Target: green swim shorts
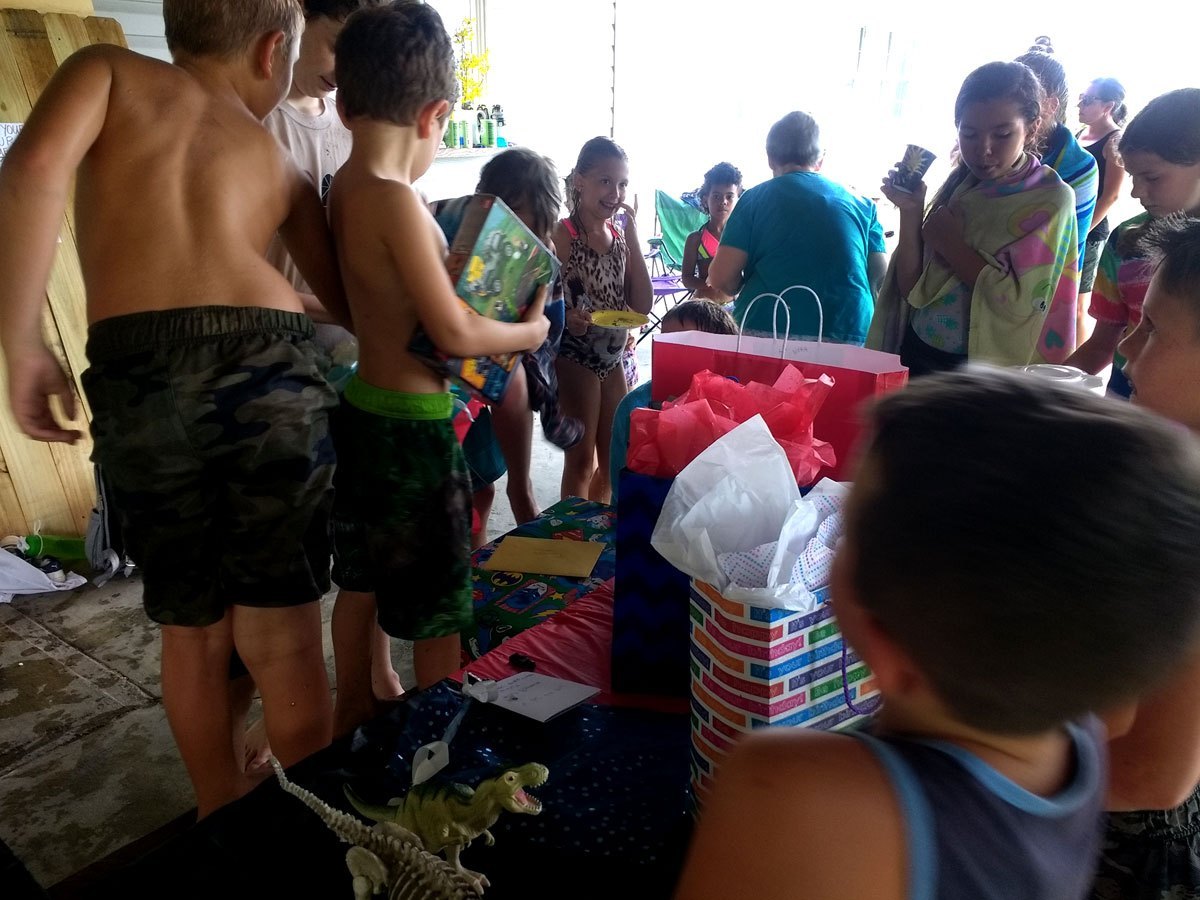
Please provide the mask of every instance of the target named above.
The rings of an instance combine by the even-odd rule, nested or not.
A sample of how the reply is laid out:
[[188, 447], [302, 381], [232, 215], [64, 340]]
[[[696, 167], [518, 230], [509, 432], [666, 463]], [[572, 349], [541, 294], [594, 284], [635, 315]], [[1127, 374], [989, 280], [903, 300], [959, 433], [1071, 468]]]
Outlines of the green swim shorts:
[[92, 410], [93, 461], [103, 466], [131, 556], [144, 574], [144, 606], [152, 620], [169, 625], [205, 626], [221, 620], [228, 606], [285, 607], [314, 601], [329, 589], [330, 517], [335, 459], [328, 418], [338, 400], [322, 376], [311, 323], [305, 315], [272, 309], [212, 306], [124, 315], [100, 321], [90, 328], [87, 349], [90, 366], [81, 379]]
[[473, 625], [469, 532], [471, 518], [470, 483], [463, 455], [451, 424], [452, 404], [450, 394], [406, 394], [377, 388], [356, 377], [349, 382], [335, 420], [334, 433], [339, 459], [333, 520], [334, 548], [334, 581], [343, 589], [376, 594], [380, 626], [391, 636], [411, 640], [450, 636]]

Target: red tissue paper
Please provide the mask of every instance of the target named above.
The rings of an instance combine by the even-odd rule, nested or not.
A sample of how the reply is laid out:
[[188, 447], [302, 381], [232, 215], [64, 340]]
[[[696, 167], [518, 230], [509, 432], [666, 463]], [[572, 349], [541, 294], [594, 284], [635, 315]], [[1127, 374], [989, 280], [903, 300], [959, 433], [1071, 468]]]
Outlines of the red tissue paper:
[[799, 485], [814, 484], [823, 468], [836, 466], [836, 457], [831, 444], [813, 437], [813, 421], [834, 386], [832, 377], [806, 378], [795, 366], [787, 366], [772, 386], [750, 381], [745, 385], [707, 370], [695, 374], [687, 391], [673, 401], [665, 402], [661, 411], [643, 408], [632, 411], [627, 466], [633, 472], [665, 478], [674, 477], [717, 439], [757, 414], [762, 416], [774, 438], [785, 451]]

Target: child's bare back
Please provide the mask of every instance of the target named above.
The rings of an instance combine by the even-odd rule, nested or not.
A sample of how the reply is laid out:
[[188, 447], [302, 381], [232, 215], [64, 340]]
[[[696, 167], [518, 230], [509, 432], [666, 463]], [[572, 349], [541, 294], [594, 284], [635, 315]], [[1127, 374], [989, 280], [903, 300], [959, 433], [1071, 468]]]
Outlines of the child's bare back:
[[329, 198], [330, 219], [360, 349], [359, 373], [366, 382], [389, 389], [414, 393], [431, 393], [445, 391], [445, 379], [405, 350], [419, 319], [417, 297], [426, 296], [442, 297], [453, 290], [442, 262], [446, 252], [445, 239], [418, 192], [409, 184], [381, 176], [352, 155], [335, 179]]
[[[232, 89], [181, 66], [169, 65], [116, 47], [102, 46], [83, 51], [65, 64], [56, 104], [39, 108], [35, 116], [57, 116], [72, 140], [95, 138], [79, 166], [76, 212], [78, 248], [87, 288], [90, 322], [132, 312], [210, 305], [254, 306], [303, 311], [295, 291], [263, 258], [267, 245], [300, 203], [301, 175], [260, 122], [259, 114], [270, 110], [252, 110]], [[82, 115], [90, 125], [83, 135], [69, 123]]]

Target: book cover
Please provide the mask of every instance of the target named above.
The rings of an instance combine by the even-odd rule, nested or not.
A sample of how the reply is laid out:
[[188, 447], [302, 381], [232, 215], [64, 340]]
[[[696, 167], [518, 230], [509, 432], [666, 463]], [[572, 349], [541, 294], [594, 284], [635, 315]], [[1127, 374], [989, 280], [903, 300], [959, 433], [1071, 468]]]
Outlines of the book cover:
[[[506, 322], [517, 322], [526, 311], [540, 285], [553, 282], [560, 264], [545, 246], [503, 202], [492, 195], [478, 194], [460, 200], [438, 204], [435, 215], [451, 243], [446, 265], [457, 295], [469, 314], [476, 314]], [[418, 325], [408, 350], [427, 364], [487, 402], [500, 402], [520, 353], [459, 359], [438, 351], [425, 331]]]

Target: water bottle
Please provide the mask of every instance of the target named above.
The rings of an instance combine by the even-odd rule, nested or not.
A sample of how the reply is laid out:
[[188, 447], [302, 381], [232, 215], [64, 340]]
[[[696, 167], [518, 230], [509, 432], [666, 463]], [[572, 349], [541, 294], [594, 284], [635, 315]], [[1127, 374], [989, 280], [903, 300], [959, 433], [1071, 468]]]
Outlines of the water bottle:
[[83, 538], [79, 538], [37, 534], [24, 536], [22, 549], [27, 556], [32, 557], [52, 556], [69, 559], [82, 559], [86, 557]]

